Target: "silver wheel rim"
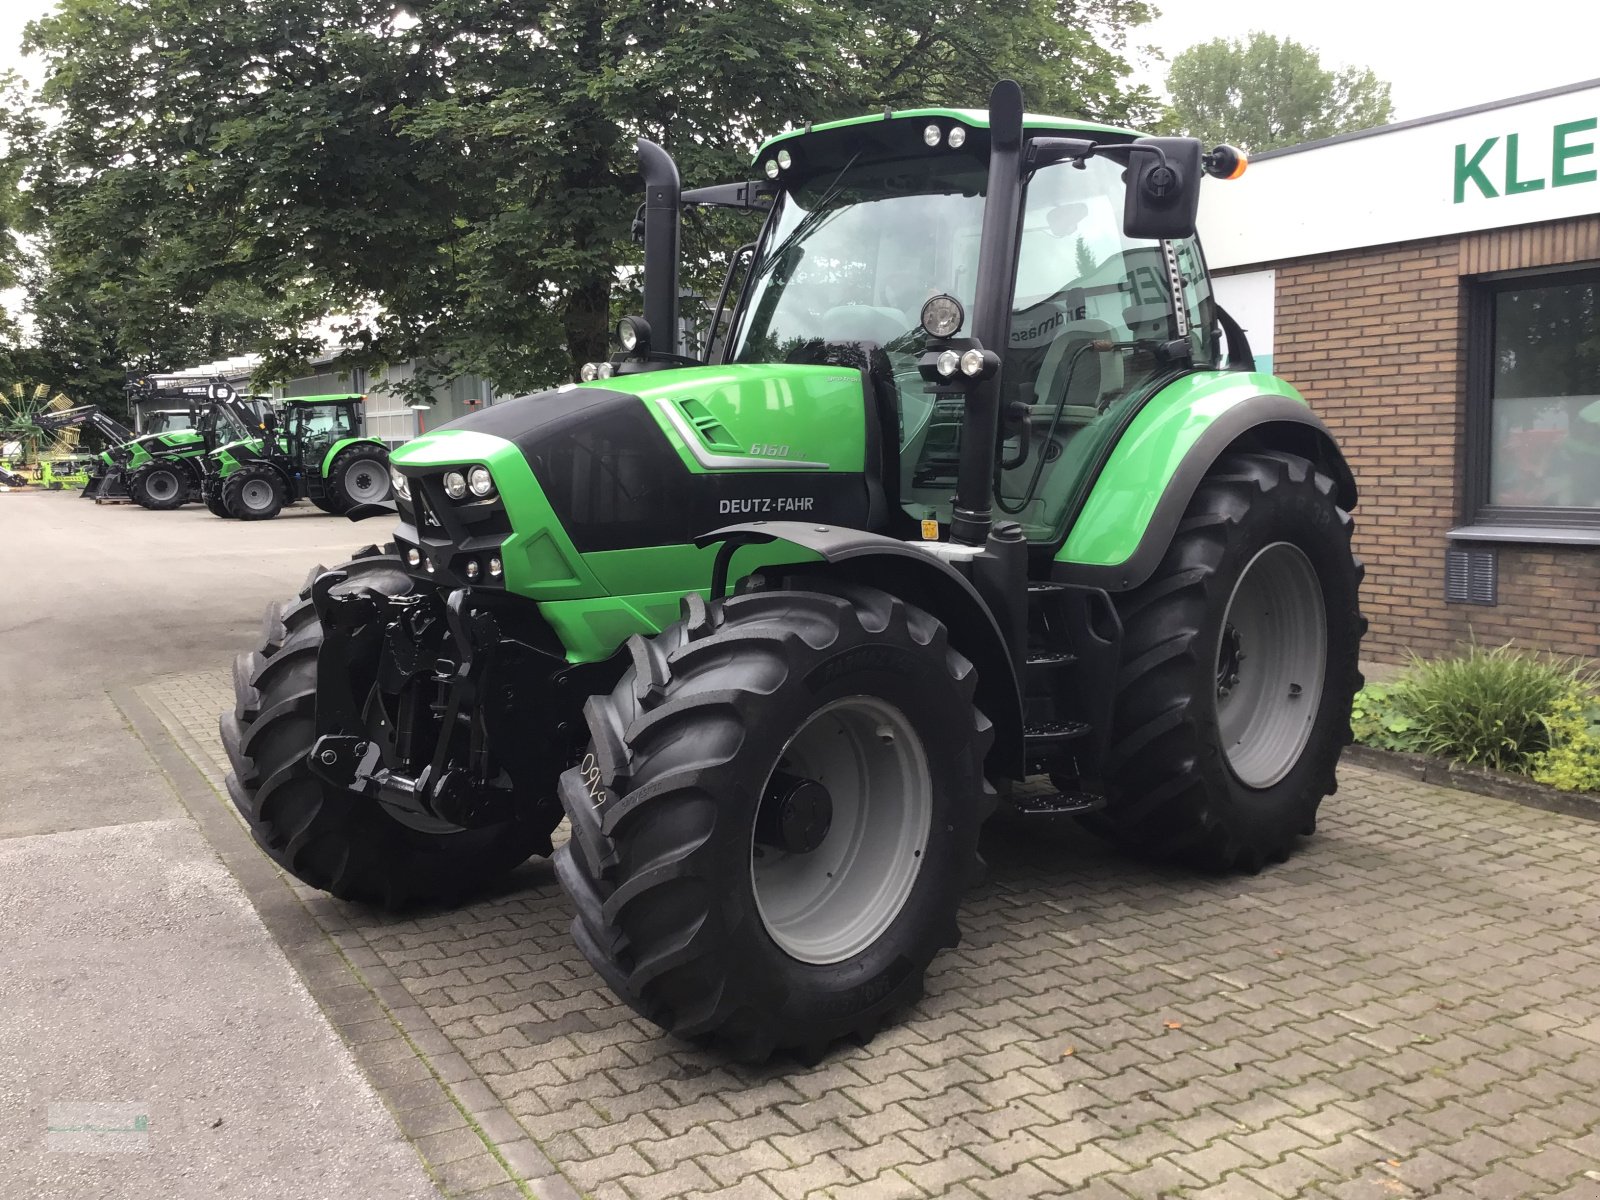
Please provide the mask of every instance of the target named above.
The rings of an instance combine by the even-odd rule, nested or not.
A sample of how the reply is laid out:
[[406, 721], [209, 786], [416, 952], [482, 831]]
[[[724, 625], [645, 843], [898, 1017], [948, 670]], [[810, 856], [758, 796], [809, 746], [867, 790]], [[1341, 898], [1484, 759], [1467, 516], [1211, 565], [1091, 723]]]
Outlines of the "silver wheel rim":
[[1327, 621], [1321, 585], [1307, 555], [1292, 543], [1276, 542], [1260, 550], [1241, 573], [1230, 597], [1216, 647], [1216, 707], [1219, 730], [1229, 768], [1244, 786], [1263, 790], [1281, 781], [1297, 763], [1311, 735], [1320, 704], [1327, 659]]
[[353, 501], [360, 503], [372, 503], [386, 498], [389, 485], [387, 467], [373, 459], [361, 459], [354, 462], [347, 468], [344, 479], [346, 492]]
[[814, 712], [787, 745], [778, 763], [787, 773], [823, 784], [832, 800], [832, 821], [822, 842], [809, 853], [790, 853], [752, 841], [751, 873], [755, 901], [766, 932], [784, 952], [803, 963], [826, 964], [847, 960], [875, 942], [899, 915], [917, 879], [928, 840], [933, 806], [931, 776], [925, 749], [910, 721], [894, 706], [876, 697], [854, 696], [833, 701]]
[[248, 480], [240, 489], [240, 498], [243, 506], [252, 511], [262, 510], [270, 506], [273, 494], [271, 486], [264, 480]]
[[146, 480], [146, 492], [153, 500], [166, 500], [175, 495], [178, 489], [178, 481], [172, 473], [164, 471], [150, 474]]

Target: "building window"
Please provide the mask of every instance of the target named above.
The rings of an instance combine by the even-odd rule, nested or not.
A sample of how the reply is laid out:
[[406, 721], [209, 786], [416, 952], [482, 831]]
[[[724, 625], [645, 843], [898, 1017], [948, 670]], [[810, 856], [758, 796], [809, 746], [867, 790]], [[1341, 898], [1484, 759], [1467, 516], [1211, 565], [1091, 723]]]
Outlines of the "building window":
[[1481, 525], [1501, 525], [1600, 528], [1600, 269], [1495, 281], [1474, 292], [1470, 342], [1469, 405], [1469, 516]]

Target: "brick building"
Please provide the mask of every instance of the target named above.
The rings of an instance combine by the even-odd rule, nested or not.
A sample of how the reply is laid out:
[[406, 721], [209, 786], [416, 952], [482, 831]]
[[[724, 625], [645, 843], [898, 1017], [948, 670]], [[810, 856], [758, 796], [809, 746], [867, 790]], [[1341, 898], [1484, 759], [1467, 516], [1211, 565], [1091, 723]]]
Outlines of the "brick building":
[[1222, 303], [1245, 325], [1258, 356], [1301, 390], [1342, 441], [1361, 486], [1357, 546], [1368, 567], [1363, 603], [1372, 623], [1364, 654], [1377, 662], [1444, 653], [1469, 636], [1600, 659], [1600, 132], [1600, 79], [1587, 83], [1260, 155], [1237, 184], [1204, 189], [1200, 226]]

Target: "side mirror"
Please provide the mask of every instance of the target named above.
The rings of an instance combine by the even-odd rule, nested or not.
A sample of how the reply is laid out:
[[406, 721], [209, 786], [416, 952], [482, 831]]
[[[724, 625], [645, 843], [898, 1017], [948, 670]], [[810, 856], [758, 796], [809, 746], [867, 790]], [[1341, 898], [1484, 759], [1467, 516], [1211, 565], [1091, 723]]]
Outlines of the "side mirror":
[[273, 432], [277, 430], [279, 426], [279, 421], [276, 414], [269, 411], [262, 417], [262, 428], [269, 432]]
[[1123, 232], [1131, 239], [1167, 240], [1191, 237], [1195, 232], [1202, 167], [1201, 143], [1196, 139], [1172, 137], [1144, 137], [1131, 144], [1136, 148], [1129, 156]]

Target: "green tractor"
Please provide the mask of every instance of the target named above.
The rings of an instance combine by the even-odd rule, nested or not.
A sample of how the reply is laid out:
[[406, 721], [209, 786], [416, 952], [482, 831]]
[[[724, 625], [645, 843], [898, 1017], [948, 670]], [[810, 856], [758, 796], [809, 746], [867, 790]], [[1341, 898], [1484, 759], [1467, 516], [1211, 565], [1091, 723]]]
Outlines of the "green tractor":
[[82, 494], [100, 501], [131, 499], [145, 508], [161, 511], [177, 509], [200, 494], [201, 462], [207, 453], [233, 432], [242, 433], [254, 419], [255, 407], [238, 397], [226, 380], [174, 375], [141, 376], [128, 384], [129, 408], [136, 416], [138, 434], [102, 453]]
[[202, 497], [213, 514], [247, 520], [275, 518], [284, 506], [305, 498], [324, 511], [336, 515], [389, 499], [391, 491], [388, 450], [380, 440], [364, 435], [364, 395], [340, 394], [284, 398], [276, 402], [277, 410], [266, 415], [259, 426], [260, 434], [221, 446], [205, 459]]
[[[563, 816], [571, 836], [554, 854], [581, 951], [620, 998], [664, 1029], [757, 1061], [782, 1048], [813, 1056], [839, 1037], [865, 1038], [920, 993], [929, 961], [959, 940], [958, 904], [979, 868], [979, 830], [999, 799], [1043, 819], [1073, 814], [1130, 851], [1215, 871], [1256, 870], [1289, 854], [1333, 789], [1358, 673], [1360, 567], [1350, 548], [1356, 485], [1333, 438], [1291, 386], [1256, 369], [1242, 329], [1216, 305], [1194, 228], [1200, 178], [1242, 171], [1236, 150], [1024, 113], [1019, 88], [1003, 82], [985, 111], [922, 109], [806, 127], [762, 146], [758, 181], [685, 191], [665, 150], [640, 142], [645, 198], [644, 316], [623, 321], [617, 358], [583, 368], [585, 382], [477, 412], [403, 445], [391, 456], [398, 518], [392, 543], [311, 575], [297, 600], [268, 610], [260, 646], [235, 664], [236, 709], [221, 720], [232, 798], [267, 854], [302, 881], [352, 900], [389, 904], [460, 897], [551, 846]], [[678, 350], [676, 247], [682, 203], [765, 208], [764, 224], [714, 362]], [[1020, 781], [1050, 777], [1054, 794], [1019, 796]]]

